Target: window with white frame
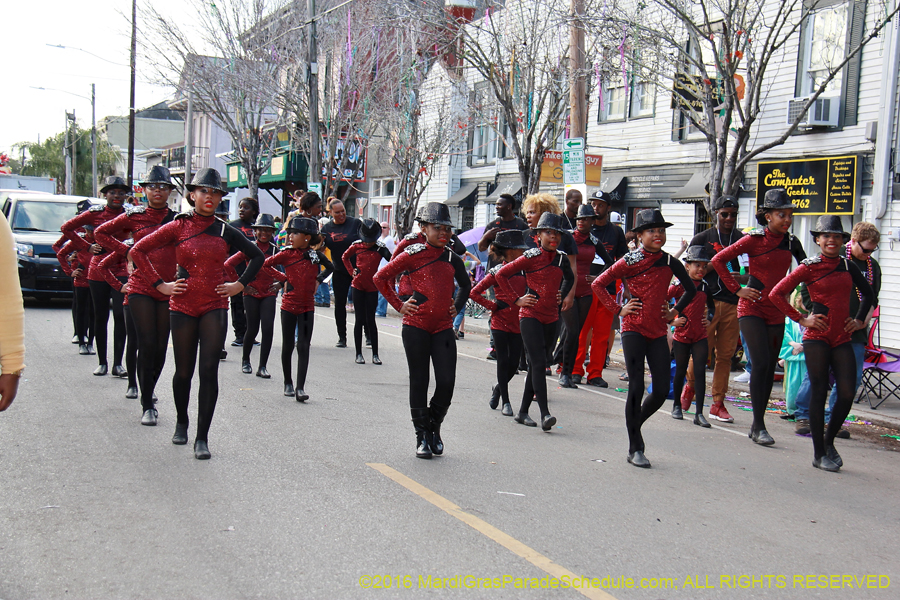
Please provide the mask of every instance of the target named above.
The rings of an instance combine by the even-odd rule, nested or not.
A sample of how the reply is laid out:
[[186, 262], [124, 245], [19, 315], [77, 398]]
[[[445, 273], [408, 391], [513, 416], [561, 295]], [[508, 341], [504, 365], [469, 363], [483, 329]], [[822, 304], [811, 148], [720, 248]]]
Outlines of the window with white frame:
[[[849, 17], [848, 4], [836, 4], [814, 10], [808, 13], [804, 26], [803, 47], [803, 58], [800, 66], [802, 71], [800, 90], [801, 94], [806, 95], [814, 93], [827, 78], [830, 72], [844, 60]], [[842, 83], [842, 73], [838, 72], [825, 88], [824, 95], [840, 95]]]
[[485, 81], [476, 84], [472, 97], [472, 107], [474, 123], [470, 137], [470, 148], [471, 165], [476, 166], [494, 162], [497, 156], [497, 147], [498, 141], [494, 125], [498, 117], [495, 109], [492, 108], [490, 83]]
[[654, 115], [655, 101], [655, 86], [650, 82], [642, 82], [634, 83], [631, 90], [631, 101], [630, 114], [631, 118], [650, 116]]
[[396, 190], [397, 180], [391, 179], [373, 179], [370, 185], [370, 197], [374, 200], [390, 200], [390, 202], [378, 202], [382, 204], [390, 204], [396, 196]]
[[626, 116], [626, 107], [627, 89], [624, 85], [612, 86], [604, 86], [603, 93], [603, 104], [599, 108], [599, 121], [606, 121], [623, 120]]

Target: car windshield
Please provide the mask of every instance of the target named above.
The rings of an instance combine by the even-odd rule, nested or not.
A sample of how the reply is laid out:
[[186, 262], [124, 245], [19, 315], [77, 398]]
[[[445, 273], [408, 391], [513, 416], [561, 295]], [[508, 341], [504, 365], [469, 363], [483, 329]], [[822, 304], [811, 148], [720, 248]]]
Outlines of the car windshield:
[[12, 229], [20, 231], [60, 232], [62, 224], [77, 214], [77, 202], [51, 202], [29, 201], [20, 201], [16, 204], [12, 222]]

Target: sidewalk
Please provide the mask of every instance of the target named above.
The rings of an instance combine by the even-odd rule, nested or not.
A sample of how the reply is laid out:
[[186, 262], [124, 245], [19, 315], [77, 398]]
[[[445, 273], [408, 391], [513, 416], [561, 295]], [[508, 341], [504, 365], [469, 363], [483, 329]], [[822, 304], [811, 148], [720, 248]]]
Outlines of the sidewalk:
[[[853, 404], [850, 414], [876, 425], [900, 431], [900, 401], [893, 399], [886, 400], [877, 410], [871, 409], [865, 397], [862, 402]], [[612, 349], [610, 366], [605, 369], [611, 375], [603, 378], [610, 383], [610, 389], [619, 388], [627, 388], [627, 382], [618, 381], [618, 377], [624, 370], [623, 358], [620, 339], [618, 335]], [[489, 336], [489, 319], [466, 317], [463, 329], [467, 335], [471, 333]], [[729, 388], [729, 396], [733, 396], [739, 403], [743, 400], [749, 403], [749, 383], [736, 383], [733, 378], [740, 373], [732, 373]], [[784, 394], [781, 382], [775, 382], [772, 392], [772, 400], [784, 402]], [[391, 310], [389, 313], [399, 317], [399, 314]], [[746, 397], [741, 397], [740, 393], [747, 393]], [[711, 379], [711, 373], [707, 376]]]

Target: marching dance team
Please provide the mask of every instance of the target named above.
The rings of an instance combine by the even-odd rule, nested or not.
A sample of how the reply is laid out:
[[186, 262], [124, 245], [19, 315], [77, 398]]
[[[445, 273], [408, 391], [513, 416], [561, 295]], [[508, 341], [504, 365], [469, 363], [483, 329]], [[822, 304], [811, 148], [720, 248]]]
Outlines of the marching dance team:
[[[259, 344], [256, 376], [267, 380], [277, 301], [281, 291], [283, 394], [305, 403], [317, 289], [324, 280], [340, 276], [336, 313], [339, 347], [346, 347], [345, 297], [349, 289], [355, 312], [354, 343], [357, 364], [365, 364], [363, 337], [372, 350], [372, 364], [382, 365], [375, 314], [379, 292], [402, 317], [401, 337], [409, 370], [408, 399], [416, 440], [415, 456], [428, 459], [445, 453], [441, 427], [453, 398], [458, 354], [453, 321], [470, 299], [490, 311], [491, 350], [498, 363], [488, 405], [522, 425], [537, 427], [528, 410], [536, 401], [542, 430], [552, 432], [558, 418], [550, 414], [547, 381], [551, 365], [559, 363], [559, 388], [577, 388], [589, 359], [587, 383], [600, 388], [612, 323], [619, 320], [628, 384], [625, 412], [629, 464], [650, 468], [641, 426], [672, 396], [672, 417], [681, 420], [694, 403], [693, 423], [705, 428], [706, 367], [711, 350], [716, 352], [710, 418], [733, 423], [722, 401], [727, 387], [727, 372], [739, 330], [752, 363], [750, 390], [753, 418], [748, 437], [763, 447], [776, 443], [764, 424], [787, 317], [800, 324], [810, 383], [809, 417], [814, 467], [835, 472], [844, 464], [834, 444], [850, 409], [860, 368], [851, 335], [864, 327], [877, 300], [870, 273], [861, 272], [839, 217], [822, 215], [811, 233], [820, 253], [808, 259], [800, 241], [790, 233], [794, 207], [784, 189], [768, 190], [756, 216], [760, 228], [735, 236], [736, 199], [724, 195], [713, 206], [717, 224], [694, 239], [681, 260], [663, 251], [669, 224], [657, 208], [638, 211], [631, 229], [638, 246], [626, 254], [622, 230], [609, 222], [609, 196], [599, 191], [584, 205], [580, 194], [567, 196], [565, 213], [549, 193], [527, 196], [521, 210], [529, 229], [495, 227], [478, 244], [488, 243], [492, 268], [474, 285], [461, 256], [467, 249], [455, 234], [448, 206], [433, 201], [420, 208], [416, 218], [420, 227], [397, 244], [393, 255], [379, 239], [383, 229], [376, 220], [348, 218], [341, 202], [332, 200], [333, 221], [320, 229], [321, 198], [311, 191], [303, 194], [302, 211], [288, 220], [276, 243], [277, 222], [251, 198], [241, 200], [241, 220], [228, 224], [215, 216], [226, 190], [218, 171], [203, 168], [187, 187], [190, 212], [175, 214], [167, 204], [175, 186], [167, 169], [157, 165], [142, 182], [147, 204], [125, 205], [129, 189], [122, 177], [109, 177], [102, 189], [106, 205], [87, 206], [62, 226], [63, 236], [54, 248], [63, 271], [74, 279], [73, 321], [80, 355], [98, 354], [97, 376], [108, 375], [108, 312], [115, 317], [112, 376], [127, 378], [126, 398], [140, 399], [142, 425], [158, 425], [157, 392], [171, 334], [175, 367], [172, 388], [176, 417], [173, 444], [187, 444], [191, 385], [199, 357], [198, 418], [193, 452], [197, 459], [210, 459], [208, 436], [218, 396], [218, 368], [227, 333], [229, 305], [242, 313], [234, 324], [243, 373], [252, 374], [252, 349]], [[510, 384], [525, 362], [527, 366], [521, 402], [514, 412]], [[810, 314], [803, 315], [788, 299], [803, 284]], [[835, 401], [827, 427], [825, 406], [830, 376], [835, 382]], [[651, 388], [644, 396], [645, 370], [650, 372]], [[432, 368], [436, 386], [429, 400]]]

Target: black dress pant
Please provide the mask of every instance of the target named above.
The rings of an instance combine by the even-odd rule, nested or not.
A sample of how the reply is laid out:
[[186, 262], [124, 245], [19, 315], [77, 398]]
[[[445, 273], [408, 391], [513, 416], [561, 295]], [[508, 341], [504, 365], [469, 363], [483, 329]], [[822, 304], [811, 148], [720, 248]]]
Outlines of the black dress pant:
[[401, 334], [409, 370], [409, 403], [411, 409], [425, 409], [429, 407], [428, 394], [431, 367], [433, 366], [435, 378], [435, 390], [430, 402], [431, 405], [445, 408], [450, 406], [455, 385], [457, 357], [456, 338], [452, 328], [433, 334], [422, 329], [403, 324]]
[[378, 300], [378, 291], [366, 292], [355, 288], [351, 288], [355, 313], [354, 340], [357, 355], [362, 353], [362, 342], [363, 330], [365, 329], [371, 344], [373, 355], [378, 355], [378, 334], [375, 316]]
[[562, 312], [561, 316], [565, 324], [565, 336], [560, 343], [563, 347], [562, 360], [562, 374], [572, 375], [578, 349], [579, 337], [591, 307], [593, 299], [593, 294], [586, 296], [574, 299], [573, 306], [567, 311]]
[[332, 285], [335, 301], [334, 311], [337, 331], [339, 339], [346, 342], [347, 338], [347, 301], [352, 279], [351, 275], [345, 272], [335, 270], [332, 276]]
[[244, 306], [244, 297], [241, 293], [230, 297], [231, 316], [232, 326], [236, 340], [242, 340], [246, 332], [247, 324]]

